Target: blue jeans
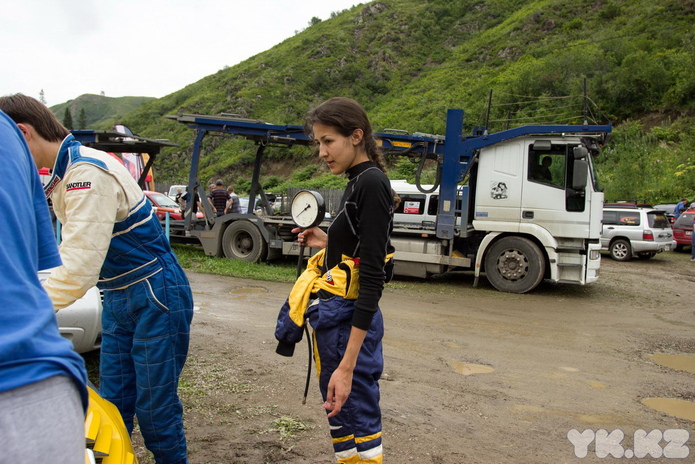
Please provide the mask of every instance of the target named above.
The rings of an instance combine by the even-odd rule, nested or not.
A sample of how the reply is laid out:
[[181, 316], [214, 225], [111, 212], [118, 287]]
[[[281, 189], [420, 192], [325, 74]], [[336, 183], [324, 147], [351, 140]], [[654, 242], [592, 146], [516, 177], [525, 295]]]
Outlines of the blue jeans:
[[132, 432], [135, 413], [147, 448], [153, 453], [157, 464], [187, 463], [187, 451], [182, 419], [183, 408], [177, 393], [180, 375], [188, 353], [190, 326], [193, 313], [193, 303], [189, 283], [179, 264], [164, 267], [161, 271], [125, 288], [104, 291], [103, 334], [100, 371], [100, 394], [115, 404], [121, 413], [128, 431]]

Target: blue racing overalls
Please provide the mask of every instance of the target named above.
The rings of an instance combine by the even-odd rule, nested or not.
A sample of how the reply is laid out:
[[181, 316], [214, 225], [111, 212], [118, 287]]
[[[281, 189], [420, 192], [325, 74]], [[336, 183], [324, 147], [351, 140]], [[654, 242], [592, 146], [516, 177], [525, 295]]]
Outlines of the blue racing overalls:
[[143, 196], [143, 201], [129, 218], [114, 227], [114, 233], [98, 285], [104, 291], [103, 336], [101, 349], [100, 394], [117, 406], [122, 415], [129, 433], [133, 428], [133, 413], [137, 414], [139, 427], [148, 449], [153, 452], [157, 463], [187, 463], [187, 454], [182, 418], [183, 409], [177, 393], [179, 378], [188, 353], [190, 326], [193, 313], [193, 302], [188, 279], [170, 249], [161, 225], [153, 214], [149, 203]]
[[[188, 463], [182, 417], [183, 409], [177, 393], [179, 378], [188, 352], [190, 328], [193, 312], [193, 300], [188, 280], [171, 249], [163, 230], [148, 200], [142, 195], [129, 209], [126, 218], [115, 223], [97, 285], [104, 292], [99, 394], [117, 406], [130, 433], [133, 429], [135, 414], [147, 448], [152, 452], [158, 464]], [[99, 158], [101, 154], [91, 151], [92, 156], [82, 156], [80, 144], [68, 135], [61, 148], [54, 171], [55, 180], [47, 186], [48, 192], [76, 163], [88, 163], [109, 173], [107, 163]], [[114, 174], [114, 195], [120, 195], [119, 180]], [[96, 194], [91, 204], [101, 199]], [[130, 191], [139, 191], [129, 184]], [[86, 220], [82, 216], [72, 220]]]

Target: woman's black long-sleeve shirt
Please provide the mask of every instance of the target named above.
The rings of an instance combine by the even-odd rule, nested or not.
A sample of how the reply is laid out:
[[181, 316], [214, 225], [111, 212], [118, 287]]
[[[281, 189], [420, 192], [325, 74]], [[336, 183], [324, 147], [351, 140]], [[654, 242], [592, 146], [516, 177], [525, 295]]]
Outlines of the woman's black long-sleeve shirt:
[[325, 269], [331, 269], [347, 257], [352, 258], [359, 258], [359, 295], [356, 301], [352, 325], [363, 330], [368, 330], [373, 316], [377, 309], [384, 285], [392, 277], [393, 262], [385, 263], [386, 255], [395, 251], [389, 239], [393, 228], [393, 193], [388, 178], [371, 160], [354, 166], [347, 171], [349, 181], [341, 200], [340, 210], [328, 230], [325, 264]]

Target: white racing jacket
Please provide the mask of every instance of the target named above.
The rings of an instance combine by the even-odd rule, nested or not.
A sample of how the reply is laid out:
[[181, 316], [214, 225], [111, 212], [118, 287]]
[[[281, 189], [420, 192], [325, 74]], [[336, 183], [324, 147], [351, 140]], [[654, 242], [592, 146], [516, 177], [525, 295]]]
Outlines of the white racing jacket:
[[54, 212], [62, 225], [62, 239], [59, 250], [63, 265], [54, 269], [44, 285], [57, 311], [71, 304], [82, 296], [97, 283], [114, 234], [114, 225], [128, 218], [137, 207], [149, 206], [142, 191], [126, 168], [112, 156], [104, 152], [83, 146], [74, 140], [70, 134], [62, 143], [51, 178], [45, 188], [46, 196], [52, 200]]

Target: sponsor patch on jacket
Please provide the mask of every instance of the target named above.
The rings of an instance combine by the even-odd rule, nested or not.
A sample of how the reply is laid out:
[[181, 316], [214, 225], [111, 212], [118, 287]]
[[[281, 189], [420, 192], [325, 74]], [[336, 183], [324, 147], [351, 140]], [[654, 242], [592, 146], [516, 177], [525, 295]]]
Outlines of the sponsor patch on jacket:
[[86, 189], [90, 189], [91, 187], [91, 182], [72, 182], [74, 183], [70, 183], [66, 184], [66, 192], [76, 190]]
[[61, 178], [57, 176], [55, 176], [51, 179], [50, 183], [45, 186], [44, 190], [45, 195], [48, 199], [57, 185], [61, 180]]

